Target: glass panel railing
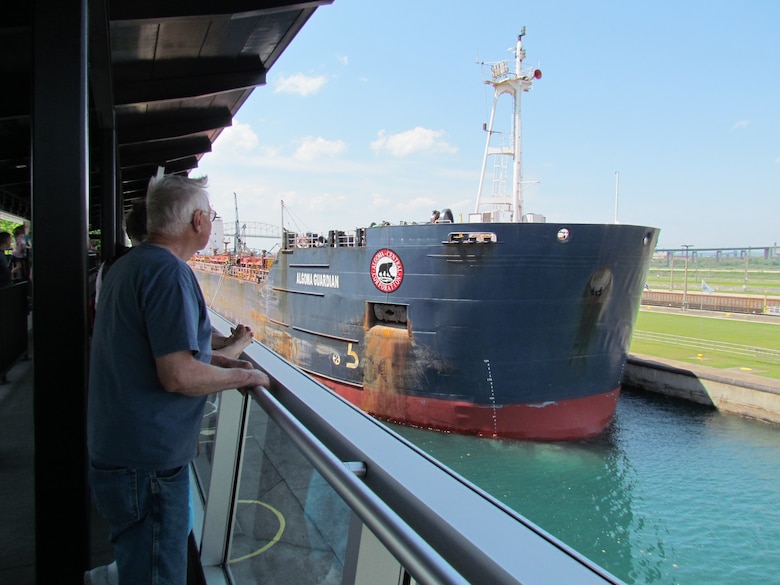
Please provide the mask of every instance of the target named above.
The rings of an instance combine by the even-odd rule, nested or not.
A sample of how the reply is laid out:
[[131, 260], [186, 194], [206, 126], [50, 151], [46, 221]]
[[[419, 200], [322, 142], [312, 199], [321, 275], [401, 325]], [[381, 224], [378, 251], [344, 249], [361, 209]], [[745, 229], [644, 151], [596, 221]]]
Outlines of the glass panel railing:
[[229, 559], [229, 568], [236, 585], [250, 585], [258, 583], [283, 583], [336, 585], [342, 582], [351, 511], [283, 431], [273, 422], [258, 404], [251, 405]]
[[214, 444], [218, 411], [221, 395], [221, 393], [209, 396], [204, 412], [198, 445], [198, 451], [194, 463], [200, 486], [205, 497], [208, 492], [208, 485], [211, 479], [211, 473], [213, 464]]

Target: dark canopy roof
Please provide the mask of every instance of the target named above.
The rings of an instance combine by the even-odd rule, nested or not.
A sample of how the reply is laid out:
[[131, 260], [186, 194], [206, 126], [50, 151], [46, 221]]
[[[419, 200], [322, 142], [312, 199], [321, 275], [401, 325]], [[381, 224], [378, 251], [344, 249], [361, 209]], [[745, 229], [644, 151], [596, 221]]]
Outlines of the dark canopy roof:
[[[90, 0], [88, 36], [89, 160], [89, 225], [93, 230], [101, 226], [101, 192], [104, 188], [105, 148], [111, 148], [101, 134], [115, 128], [118, 193], [126, 210], [133, 200], [144, 196], [149, 177], [162, 165], [168, 173], [189, 173], [207, 151], [256, 87], [264, 84], [269, 70], [317, 8], [333, 0], [300, 1], [282, 0]], [[0, 209], [25, 218], [31, 218], [31, 129], [34, 35], [33, 2], [11, 2], [4, 5], [0, 22], [0, 74], [4, 81], [0, 99]]]
[[[110, 255], [121, 240], [121, 214], [133, 199], [141, 197], [149, 179], [161, 165], [169, 172], [186, 173], [195, 167], [255, 88], [263, 84], [268, 71], [319, 6], [331, 0], [300, 1], [280, 0], [7, 0], [0, 7], [0, 208], [32, 221], [34, 279], [3, 289], [0, 307], [17, 318], [3, 321], [12, 341], [0, 343], [6, 353], [26, 346], [27, 323], [32, 325], [34, 421], [37, 576], [39, 581], [79, 582], [92, 552], [91, 513], [87, 478], [86, 421], [90, 340], [88, 307], [94, 280], [97, 256], [89, 253], [86, 230], [101, 228], [101, 250]], [[70, 554], [53, 565], [45, 553], [63, 545], [64, 525]], [[47, 513], [53, 502], [59, 507], [56, 516]]]

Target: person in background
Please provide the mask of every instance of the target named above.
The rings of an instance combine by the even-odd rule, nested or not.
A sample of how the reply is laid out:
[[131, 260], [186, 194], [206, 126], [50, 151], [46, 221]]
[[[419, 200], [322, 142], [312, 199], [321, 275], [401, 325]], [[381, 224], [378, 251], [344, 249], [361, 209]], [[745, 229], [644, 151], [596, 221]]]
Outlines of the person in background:
[[[96, 507], [108, 524], [120, 583], [138, 585], [157, 583], [186, 585], [189, 524], [189, 466], [195, 456], [207, 395], [229, 389], [245, 389], [271, 384], [267, 375], [247, 362], [211, 352], [212, 331], [205, 299], [187, 260], [208, 243], [215, 214], [210, 207], [205, 180], [167, 175], [151, 179], [147, 195], [147, 239], [131, 252], [118, 259], [104, 280], [91, 344], [87, 421], [89, 480]], [[84, 582], [90, 584], [105, 577], [105, 566], [85, 573]]]
[[[139, 245], [145, 239], [147, 234], [146, 221], [146, 207], [144, 201], [134, 203], [130, 211], [125, 218], [125, 229], [127, 236], [130, 240], [132, 247]], [[95, 284], [95, 306], [97, 306], [104, 276], [108, 271], [116, 260], [131, 249], [121, 244], [117, 247], [116, 254], [102, 263], [98, 271]]]
[[32, 233], [29, 221], [24, 223], [25, 228], [24, 245], [26, 252], [26, 260], [28, 275], [28, 279], [32, 281], [33, 264]]
[[10, 286], [12, 282], [11, 270], [9, 264], [9, 258], [5, 251], [12, 249], [12, 238], [10, 233], [4, 231], [0, 233], [0, 288]]
[[13, 282], [21, 282], [29, 280], [29, 269], [28, 256], [29, 242], [26, 236], [26, 229], [24, 225], [19, 225], [14, 229], [13, 234], [14, 241], [11, 260], [12, 264], [12, 278]]

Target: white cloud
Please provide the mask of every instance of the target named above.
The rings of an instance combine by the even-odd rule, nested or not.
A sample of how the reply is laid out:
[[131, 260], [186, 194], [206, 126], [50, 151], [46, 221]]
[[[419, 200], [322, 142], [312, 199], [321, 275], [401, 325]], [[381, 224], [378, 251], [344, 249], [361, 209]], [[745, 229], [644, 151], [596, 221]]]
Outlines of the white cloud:
[[347, 197], [343, 195], [336, 195], [328, 193], [323, 193], [309, 198], [306, 203], [306, 208], [311, 211], [331, 211], [342, 208], [347, 202]]
[[327, 79], [324, 75], [314, 76], [312, 77], [299, 73], [286, 77], [282, 77], [277, 80], [274, 90], [275, 93], [291, 93], [304, 96], [316, 93], [327, 83]]
[[433, 152], [456, 153], [458, 149], [443, 140], [444, 132], [418, 127], [411, 130], [389, 135], [383, 130], [379, 131], [377, 140], [373, 141], [370, 146], [372, 150], [389, 152], [392, 156], [401, 157], [418, 152]]
[[296, 160], [303, 161], [310, 161], [323, 156], [334, 157], [346, 151], [347, 147], [346, 143], [341, 140], [327, 140], [321, 137], [305, 137], [293, 156]]
[[450, 208], [453, 210], [460, 209], [469, 211], [473, 211], [474, 202], [470, 199], [465, 198], [460, 200], [455, 201], [450, 204]]
[[378, 194], [374, 194], [372, 198], [372, 206], [376, 208], [383, 208], [387, 207], [391, 204], [391, 200], [385, 196]]
[[433, 210], [436, 206], [436, 201], [431, 197], [416, 197], [416, 198], [403, 202], [399, 202], [396, 208], [403, 209], [407, 209], [412, 211], [423, 210]]
[[337, 58], [341, 64], [345, 66], [349, 64], [349, 58], [345, 55], [341, 55], [343, 56], [338, 56]]
[[749, 120], [740, 120], [733, 125], [732, 129], [735, 129], [744, 128], [751, 124]]
[[250, 125], [241, 123], [234, 121], [233, 125], [224, 129], [213, 146], [213, 154], [221, 154], [241, 152], [248, 152], [256, 148], [259, 142], [257, 135]]

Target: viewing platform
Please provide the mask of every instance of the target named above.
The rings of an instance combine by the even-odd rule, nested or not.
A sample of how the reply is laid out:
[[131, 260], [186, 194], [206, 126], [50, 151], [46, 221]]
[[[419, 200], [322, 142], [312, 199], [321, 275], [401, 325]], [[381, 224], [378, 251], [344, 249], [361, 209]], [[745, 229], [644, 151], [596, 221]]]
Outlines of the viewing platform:
[[[245, 351], [245, 357], [264, 366], [272, 381], [271, 388], [247, 398], [231, 390], [215, 395], [209, 403], [201, 432], [200, 452], [191, 469], [195, 521], [191, 542], [190, 585], [273, 583], [277, 584], [394, 585], [401, 583], [459, 584], [482, 583], [534, 585], [620, 583], [620, 581], [373, 419], [316, 382], [256, 342]], [[68, 526], [61, 525], [61, 545], [46, 559], [35, 558], [42, 552], [34, 530], [39, 521], [55, 522], [65, 501], [35, 504], [33, 401], [47, 399], [46, 395], [35, 396], [32, 363], [35, 357], [31, 347], [28, 358], [18, 360], [8, 371], [8, 383], [0, 388], [0, 421], [6, 431], [0, 489], [4, 522], [0, 528], [0, 581], [19, 585], [36, 584], [36, 564], [54, 562], [68, 551]], [[112, 560], [104, 524], [94, 510], [89, 521], [91, 567]], [[214, 313], [210, 316], [216, 331], [226, 334], [231, 324]], [[47, 518], [35, 517], [44, 509]]]

